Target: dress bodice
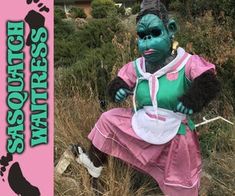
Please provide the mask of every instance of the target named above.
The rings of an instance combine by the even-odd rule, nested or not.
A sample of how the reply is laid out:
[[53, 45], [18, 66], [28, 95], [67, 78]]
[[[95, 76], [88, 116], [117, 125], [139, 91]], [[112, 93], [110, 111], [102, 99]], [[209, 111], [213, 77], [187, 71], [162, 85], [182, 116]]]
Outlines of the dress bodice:
[[[158, 106], [165, 109], [174, 110], [178, 102], [178, 98], [183, 95], [185, 91], [189, 88], [191, 82], [185, 77], [185, 70], [183, 67], [178, 73], [174, 73], [173, 77], [169, 74], [164, 75], [159, 78], [159, 88], [157, 96], [157, 100]], [[140, 79], [137, 85], [136, 95], [136, 99], [138, 108], [142, 108], [144, 106], [151, 106], [152, 104], [149, 91], [150, 91], [148, 83], [148, 82], [149, 81]]]

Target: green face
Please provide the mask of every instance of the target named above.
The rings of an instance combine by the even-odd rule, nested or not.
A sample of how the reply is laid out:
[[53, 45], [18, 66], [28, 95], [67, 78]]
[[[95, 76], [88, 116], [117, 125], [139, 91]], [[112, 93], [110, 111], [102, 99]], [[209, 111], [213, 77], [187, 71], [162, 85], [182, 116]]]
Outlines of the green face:
[[145, 58], [147, 63], [152, 64], [159, 64], [163, 62], [170, 54], [171, 48], [171, 40], [170, 35], [167, 30], [162, 21], [159, 17], [153, 14], [148, 14], [144, 16], [143, 16], [137, 25], [137, 33], [139, 37], [138, 40], [138, 47], [139, 51]]

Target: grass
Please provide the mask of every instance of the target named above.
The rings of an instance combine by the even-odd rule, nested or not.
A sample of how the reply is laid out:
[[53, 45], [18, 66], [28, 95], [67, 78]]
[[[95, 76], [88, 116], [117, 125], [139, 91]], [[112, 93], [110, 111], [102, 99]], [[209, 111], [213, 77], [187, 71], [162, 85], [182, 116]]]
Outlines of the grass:
[[[152, 178], [138, 172], [131, 168], [121, 161], [114, 158], [110, 158], [98, 181], [96, 183], [97, 188], [93, 190], [91, 180], [86, 170], [74, 161], [72, 163], [67, 170], [62, 176], [55, 176], [55, 195], [62, 196], [67, 196], [71, 195], [75, 196], [79, 196], [83, 195], [87, 196], [100, 193], [101, 195], [112, 196], [120, 196], [118, 195], [128, 196], [137, 195], [135, 196], [150, 195], [161, 195], [161, 192]], [[101, 114], [99, 107], [98, 102], [95, 98], [85, 99], [78, 94], [74, 95], [76, 96], [62, 99], [62, 98], [55, 100], [55, 165], [56, 165], [60, 157], [67, 148], [70, 143], [80, 143], [87, 149], [89, 146], [89, 142], [87, 136], [89, 132]]]
[[[87, 136], [101, 114], [97, 97], [91, 89], [88, 80], [86, 91], [81, 91], [80, 87], [80, 81], [72, 74], [70, 68], [65, 68], [61, 67], [55, 70], [55, 94], [56, 92], [55, 102], [55, 166], [63, 153], [71, 143], [79, 143], [88, 149], [89, 143]], [[98, 181], [91, 181], [91, 180], [86, 170], [74, 161], [62, 176], [55, 175], [55, 196], [88, 196], [93, 195], [116, 196], [154, 196], [163, 195], [155, 182], [152, 178], [133, 169], [121, 161], [114, 158], [110, 158], [108, 163], [105, 167]], [[235, 195], [235, 156], [234, 152], [235, 146], [235, 127], [228, 125], [222, 121], [217, 121], [198, 128], [201, 149], [203, 158], [203, 171], [209, 174], [209, 180], [202, 180], [201, 187], [207, 191], [207, 193], [203, 192], [200, 196], [222, 196], [220, 195], [230, 196]], [[226, 97], [227, 94], [223, 93], [220, 97], [209, 105], [201, 114], [194, 116], [195, 122], [201, 122], [204, 115], [209, 119], [220, 115], [234, 122], [235, 117], [232, 106], [228, 100], [233, 97]], [[125, 62], [130, 58], [130, 54], [124, 54], [125, 49], [131, 47], [127, 43], [119, 46], [116, 42], [117, 48], [121, 54], [117, 62]], [[114, 76], [119, 66], [119, 64], [113, 66], [112, 76]], [[120, 106], [127, 106], [131, 107], [131, 101]], [[110, 104], [109, 109], [118, 105]]]
[[[92, 182], [86, 170], [74, 161], [72, 163], [66, 172], [61, 176], [55, 176], [55, 195], [60, 196], [82, 196], [98, 195], [111, 196], [131, 196], [135, 195], [140, 196], [163, 195], [154, 180], [146, 175], [139, 173], [122, 162], [114, 158], [110, 158], [108, 164], [103, 171], [101, 176], [96, 183], [96, 189], [92, 188]], [[200, 139], [204, 161], [203, 169], [212, 177], [210, 185], [206, 185], [209, 190], [209, 195], [214, 196], [226, 195], [229, 196], [235, 192], [233, 185], [235, 184], [234, 178], [235, 174], [235, 166], [234, 164], [235, 158], [233, 149], [234, 145], [234, 131], [232, 127], [225, 124], [220, 121], [212, 124], [206, 125], [200, 128]], [[67, 148], [70, 143], [80, 143], [87, 149], [89, 146], [89, 142], [87, 136], [90, 131], [99, 117], [101, 113], [98, 102], [94, 95], [85, 96], [74, 92], [75, 95], [71, 97], [64, 97], [57, 95], [55, 102], [55, 166], [60, 157]], [[108, 107], [117, 107], [117, 105], [111, 105]], [[86, 99], [83, 97], [89, 97]]]

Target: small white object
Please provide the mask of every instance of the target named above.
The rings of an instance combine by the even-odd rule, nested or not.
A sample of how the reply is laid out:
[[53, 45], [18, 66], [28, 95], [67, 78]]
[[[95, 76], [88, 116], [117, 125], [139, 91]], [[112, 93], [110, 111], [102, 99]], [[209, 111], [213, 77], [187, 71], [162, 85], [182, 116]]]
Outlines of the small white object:
[[90, 159], [86, 153], [84, 153], [81, 147], [78, 147], [78, 150], [79, 154], [77, 159], [76, 157], [76, 161], [80, 164], [84, 166], [88, 171], [91, 176], [95, 178], [98, 178], [100, 175], [103, 168], [102, 166], [98, 167], [95, 167], [93, 163]]
[[73, 158], [73, 157], [69, 150], [66, 150], [61, 157], [58, 163], [55, 168], [55, 173], [62, 175], [66, 170], [70, 164]]
[[115, 3], [115, 7], [116, 6], [120, 8], [122, 5], [122, 3]]
[[207, 120], [204, 116], [203, 118], [203, 122], [196, 124], [195, 127], [198, 127], [202, 125], [207, 124], [214, 121], [221, 119], [226, 122], [232, 125], [233, 125], [235, 124], [230, 121], [220, 116]]
[[70, 10], [66, 5], [65, 3], [64, 6], [64, 11], [66, 15], [69, 14]]
[[125, 8], [125, 14], [126, 16], [130, 16], [132, 12], [132, 8], [128, 7], [129, 8]]

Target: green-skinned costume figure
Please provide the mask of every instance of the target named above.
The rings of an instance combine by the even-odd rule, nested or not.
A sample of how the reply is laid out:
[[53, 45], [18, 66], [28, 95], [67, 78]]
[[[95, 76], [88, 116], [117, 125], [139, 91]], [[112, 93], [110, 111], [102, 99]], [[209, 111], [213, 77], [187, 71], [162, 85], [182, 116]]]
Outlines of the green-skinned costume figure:
[[103, 166], [107, 161], [107, 154], [116, 157], [126, 162], [141, 171], [152, 176], [156, 181], [164, 194], [170, 196], [197, 196], [200, 184], [201, 158], [198, 139], [195, 130], [194, 124], [190, 119], [191, 114], [201, 111], [216, 95], [219, 90], [219, 85], [215, 75], [215, 66], [196, 55], [192, 55], [188, 53], [182, 48], [173, 48], [173, 39], [177, 29], [176, 24], [174, 20], [168, 19], [168, 15], [164, 5], [157, 0], [144, 0], [141, 5], [141, 10], [137, 17], [138, 50], [141, 56], [133, 61], [126, 64], [119, 70], [118, 75], [109, 85], [109, 94], [113, 101], [118, 102], [124, 101], [128, 95], [133, 94], [133, 108], [115, 108], [103, 113], [88, 136], [91, 141], [91, 147], [87, 154], [79, 145], [73, 145], [73, 151], [76, 156], [76, 160], [87, 168], [89, 173], [96, 178], [100, 176]]

